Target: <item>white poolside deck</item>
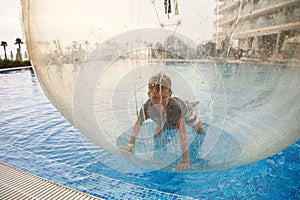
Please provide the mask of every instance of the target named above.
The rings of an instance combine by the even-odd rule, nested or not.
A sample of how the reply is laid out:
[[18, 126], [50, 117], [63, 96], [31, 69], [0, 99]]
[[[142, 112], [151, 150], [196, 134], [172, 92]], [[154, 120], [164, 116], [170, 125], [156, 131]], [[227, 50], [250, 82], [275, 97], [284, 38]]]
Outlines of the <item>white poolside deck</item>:
[[31, 199], [64, 200], [97, 200], [100, 199], [89, 195], [75, 190], [56, 183], [50, 181], [28, 173], [21, 170], [0, 162], [0, 199], [3, 200]]

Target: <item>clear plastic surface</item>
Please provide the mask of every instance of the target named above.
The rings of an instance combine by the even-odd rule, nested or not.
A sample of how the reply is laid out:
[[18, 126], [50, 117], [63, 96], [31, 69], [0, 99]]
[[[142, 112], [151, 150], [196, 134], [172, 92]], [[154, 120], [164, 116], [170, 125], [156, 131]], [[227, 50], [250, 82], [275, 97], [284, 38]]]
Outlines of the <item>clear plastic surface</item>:
[[91, 0], [82, 1], [66, 0], [39, 1], [35, 0], [22, 0], [22, 17], [28, 52], [39, 81], [44, 91], [55, 107], [82, 133], [96, 144], [118, 156], [149, 169], [172, 171], [181, 160], [181, 145], [179, 141], [172, 143], [173, 147], [165, 151], [171, 154], [157, 156], [153, 137], [154, 127], [145, 122], [137, 138], [136, 152], [126, 154], [120, 149], [126, 142], [117, 143], [127, 137], [129, 145], [132, 128], [141, 107], [148, 100], [148, 79], [161, 71], [172, 79], [172, 95], [188, 101], [200, 101], [195, 108], [206, 128], [205, 133], [200, 136], [188, 127], [188, 135], [191, 160], [190, 171], [205, 171], [229, 168], [257, 161], [280, 151], [292, 144], [300, 138], [300, 62], [299, 1], [240, 0], [208, 1], [191, 0], [187, 1], [137, 0], [113, 0], [109, 1]]

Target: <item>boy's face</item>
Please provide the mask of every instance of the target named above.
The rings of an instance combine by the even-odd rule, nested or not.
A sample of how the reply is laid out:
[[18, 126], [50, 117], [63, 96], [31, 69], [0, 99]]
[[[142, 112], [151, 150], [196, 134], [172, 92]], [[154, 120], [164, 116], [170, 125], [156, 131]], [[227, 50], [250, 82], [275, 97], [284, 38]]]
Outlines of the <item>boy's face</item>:
[[166, 89], [159, 90], [155, 89], [153, 91], [149, 92], [148, 91], [148, 95], [150, 99], [150, 100], [153, 105], [158, 104], [164, 106], [162, 107], [166, 107], [172, 95], [172, 92], [170, 90]]

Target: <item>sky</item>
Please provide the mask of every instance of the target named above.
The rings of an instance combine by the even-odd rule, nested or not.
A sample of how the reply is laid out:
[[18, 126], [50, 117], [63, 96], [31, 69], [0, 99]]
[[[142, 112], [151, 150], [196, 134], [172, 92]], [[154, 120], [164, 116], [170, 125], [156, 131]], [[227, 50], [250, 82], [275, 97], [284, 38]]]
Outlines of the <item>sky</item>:
[[[24, 43], [25, 43], [25, 37], [23, 37], [21, 22], [20, 17], [20, 0], [0, 0], [0, 42], [3, 41], [7, 42], [8, 46], [7, 45], [7, 50], [8, 58], [10, 55], [10, 51], [13, 51], [14, 55], [16, 54], [17, 45], [14, 44], [16, 39], [17, 38], [21, 38]], [[2, 45], [0, 48], [0, 53], [2, 59], [4, 56], [4, 51]], [[22, 52], [26, 50], [25, 44], [21, 46]]]
[[[90, 0], [86, 1], [76, 0], [39, 0], [37, 1], [32, 1], [31, 8], [31, 12], [37, 17], [33, 19], [34, 25], [31, 29], [34, 37], [41, 41], [44, 40], [52, 41], [57, 39], [75, 41], [80, 39], [99, 43], [115, 35], [135, 28], [152, 27], [159, 27], [159, 22], [166, 24], [176, 23], [180, 18], [181, 24], [177, 31], [187, 35], [194, 40], [199, 42], [211, 39], [214, 30], [213, 23], [215, 19], [213, 12], [215, 5], [215, 0], [197, 0], [179, 1], [179, 16], [171, 15], [169, 20], [164, 12], [163, 0], [109, 0]], [[0, 41], [7, 41], [7, 52], [10, 56], [10, 51], [16, 52], [17, 45], [14, 44], [16, 38], [21, 38], [24, 43], [26, 42], [23, 34], [20, 15], [21, 11], [20, 4], [20, 0], [0, 0]], [[3, 46], [0, 50], [0, 54], [3, 59]], [[26, 50], [25, 44], [22, 47], [22, 52]]]
[[[168, 26], [170, 24], [174, 24], [180, 19], [181, 23], [177, 31], [187, 35], [198, 41], [209, 39], [215, 29], [213, 27], [213, 22], [215, 19], [213, 13], [215, 6], [215, 0], [197, 0], [179, 1], [179, 15], [170, 14], [170, 19], [164, 12], [164, 0], [109, 0], [91, 0], [87, 1], [73, 0], [52, 0], [47, 3], [39, 3], [39, 5], [31, 6], [32, 12], [37, 11], [35, 15], [39, 17], [33, 22], [40, 27], [40, 31], [36, 34], [38, 38], [42, 32], [47, 33], [47, 37], [53, 39], [57, 37], [72, 40], [79, 38], [87, 38], [91, 40], [103, 40], [123, 32], [138, 28], [160, 28], [160, 23], [168, 25], [165, 27], [175, 30], [174, 26]], [[80, 32], [78, 29], [80, 26]]]

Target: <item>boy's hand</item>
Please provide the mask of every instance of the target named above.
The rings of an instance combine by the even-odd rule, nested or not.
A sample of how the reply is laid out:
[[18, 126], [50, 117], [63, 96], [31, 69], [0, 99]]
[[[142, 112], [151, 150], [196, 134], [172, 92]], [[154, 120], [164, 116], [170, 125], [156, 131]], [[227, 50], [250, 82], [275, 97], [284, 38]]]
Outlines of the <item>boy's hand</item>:
[[198, 132], [201, 134], [202, 133], [204, 133], [205, 129], [204, 130], [203, 126], [200, 127]]
[[190, 161], [183, 161], [183, 162], [178, 164], [177, 166], [177, 170], [181, 170], [179, 171], [183, 170], [187, 170], [190, 169]]
[[120, 148], [123, 150], [121, 151], [126, 152], [134, 152], [134, 147], [132, 146], [124, 146]]

